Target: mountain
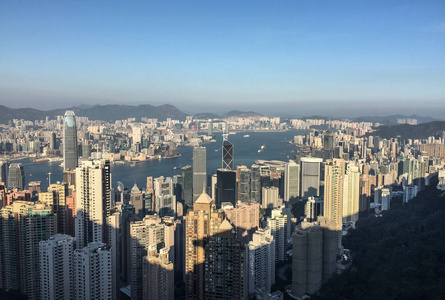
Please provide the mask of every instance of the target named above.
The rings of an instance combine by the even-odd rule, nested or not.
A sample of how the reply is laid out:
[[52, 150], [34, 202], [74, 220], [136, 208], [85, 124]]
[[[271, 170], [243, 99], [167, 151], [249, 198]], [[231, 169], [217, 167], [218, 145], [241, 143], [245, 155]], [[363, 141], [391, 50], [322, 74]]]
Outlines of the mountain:
[[211, 119], [218, 119], [222, 117], [214, 113], [197, 113], [199, 114], [195, 114], [194, 117], [198, 119], [204, 119], [202, 120]]
[[251, 111], [247, 112], [245, 112], [237, 110], [233, 110], [228, 112], [222, 116], [223, 118], [236, 117], [260, 117], [265, 115]]
[[399, 115], [381, 116], [366, 116], [355, 118], [354, 121], [359, 122], [368, 122], [379, 123], [385, 125], [389, 125], [398, 124], [397, 119], [416, 119], [418, 123], [418, 124], [431, 122], [436, 121], [436, 120], [430, 117], [426, 117], [417, 115], [406, 116], [398, 114]]
[[32, 121], [37, 120], [44, 120], [47, 116], [52, 119], [59, 115], [64, 115], [66, 110], [71, 110], [75, 112], [76, 116], [88, 117], [91, 120], [101, 120], [109, 122], [112, 122], [133, 117], [139, 120], [143, 117], [152, 118], [156, 118], [162, 120], [169, 118], [181, 120], [185, 120], [186, 115], [177, 108], [175, 106], [167, 104], [158, 106], [147, 105], [130, 106], [132, 105], [101, 105], [89, 106], [85, 105], [68, 108], [45, 111], [31, 108], [24, 108], [14, 109], [1, 105], [0, 106], [0, 124], [6, 124], [13, 119], [23, 119]]
[[389, 126], [383, 126], [377, 127], [377, 130], [368, 135], [377, 136], [388, 139], [393, 137], [399, 136], [404, 139], [425, 139], [431, 136], [442, 136], [442, 132], [445, 131], [445, 121], [433, 121], [435, 122], [424, 123], [416, 125], [403, 124], [399, 125]]

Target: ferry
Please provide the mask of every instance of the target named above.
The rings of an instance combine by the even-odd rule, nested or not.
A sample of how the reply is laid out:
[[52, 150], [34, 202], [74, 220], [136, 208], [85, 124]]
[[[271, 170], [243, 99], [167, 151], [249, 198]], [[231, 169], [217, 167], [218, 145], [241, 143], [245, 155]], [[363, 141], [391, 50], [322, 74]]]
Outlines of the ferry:
[[52, 157], [54, 158], [49, 158], [49, 162], [56, 162], [64, 160], [62, 159], [64, 158], [56, 157]]
[[44, 158], [40, 159], [36, 159], [35, 162], [38, 163], [43, 162], [47, 162], [50, 160], [47, 158]]

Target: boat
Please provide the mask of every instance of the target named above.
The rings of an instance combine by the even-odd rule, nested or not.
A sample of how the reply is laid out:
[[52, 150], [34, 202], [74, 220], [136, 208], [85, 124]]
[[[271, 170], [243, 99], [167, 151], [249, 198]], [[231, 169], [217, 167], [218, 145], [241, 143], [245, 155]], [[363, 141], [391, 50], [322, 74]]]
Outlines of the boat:
[[215, 149], [215, 152], [218, 152], [219, 150], [220, 149]]
[[262, 145], [261, 148], [261, 150], [265, 149], [265, 145]]
[[49, 158], [49, 162], [56, 162], [64, 160], [62, 159], [64, 158], [56, 157], [52, 157], [54, 158]]
[[43, 162], [47, 162], [50, 160], [47, 158], [44, 158], [40, 159], [36, 159], [35, 162], [38, 163]]
[[247, 134], [242, 137], [246, 138], [249, 138], [251, 136]]
[[236, 132], [232, 131], [232, 132], [227, 133], [230, 135], [236, 135]]
[[261, 149], [259, 149], [258, 152], [259, 154], [261, 151]]

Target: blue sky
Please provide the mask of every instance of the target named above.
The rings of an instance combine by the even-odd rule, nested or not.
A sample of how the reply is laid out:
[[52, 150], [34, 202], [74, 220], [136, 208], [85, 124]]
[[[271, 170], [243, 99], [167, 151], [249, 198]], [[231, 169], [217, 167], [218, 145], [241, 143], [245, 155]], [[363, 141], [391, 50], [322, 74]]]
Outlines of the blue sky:
[[187, 112], [225, 112], [232, 109], [252, 110], [272, 114], [377, 115], [418, 113], [438, 117], [445, 115], [445, 1], [322, 1], [297, 0], [291, 1], [130, 1], [0, 1], [0, 103], [13, 107], [36, 107], [44, 109], [70, 106], [83, 103], [172, 104]]

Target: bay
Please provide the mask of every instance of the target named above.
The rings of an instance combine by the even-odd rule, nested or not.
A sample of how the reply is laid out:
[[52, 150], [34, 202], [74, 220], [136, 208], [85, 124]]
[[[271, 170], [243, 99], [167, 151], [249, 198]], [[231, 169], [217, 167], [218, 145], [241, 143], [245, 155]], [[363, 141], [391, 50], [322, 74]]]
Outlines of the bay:
[[[271, 132], [252, 132], [238, 133], [234, 135], [229, 135], [228, 140], [234, 145], [234, 166], [243, 164], [249, 167], [257, 160], [277, 160], [288, 161], [287, 156], [292, 158], [294, 154], [295, 146], [291, 146], [287, 143], [292, 140], [295, 135], [304, 134], [308, 131], [299, 131]], [[141, 188], [145, 188], [147, 176], [160, 177], [158, 176], [171, 177], [180, 173], [179, 168], [188, 165], [192, 165], [193, 147], [184, 146], [178, 147], [178, 151], [182, 156], [175, 158], [169, 158], [158, 160], [154, 160], [136, 163], [134, 166], [128, 164], [122, 165], [112, 165], [111, 169], [112, 177], [112, 186], [116, 187], [118, 181], [122, 182], [125, 186], [131, 188], [135, 183]], [[41, 190], [47, 190], [49, 179], [48, 173], [51, 172], [51, 182], [54, 183], [63, 179], [63, 170], [60, 166], [60, 162], [45, 162], [37, 163], [33, 162], [28, 159], [17, 161], [22, 163], [24, 168], [26, 185], [31, 181], [41, 181]], [[222, 164], [222, 135], [218, 133], [215, 137], [216, 142], [212, 142], [204, 144], [207, 150], [207, 174], [213, 174]], [[262, 145], [265, 145], [265, 149], [259, 153], [258, 151]], [[243, 137], [248, 134], [251, 137]]]

